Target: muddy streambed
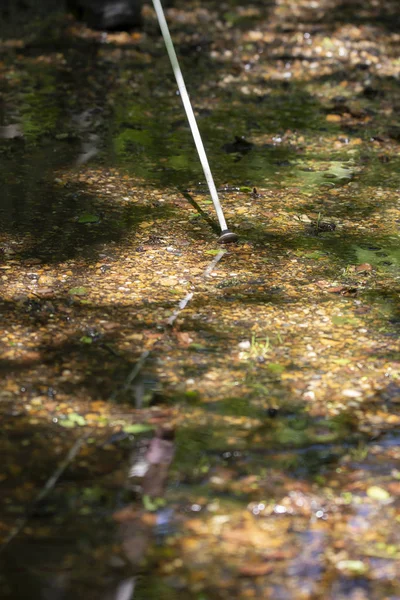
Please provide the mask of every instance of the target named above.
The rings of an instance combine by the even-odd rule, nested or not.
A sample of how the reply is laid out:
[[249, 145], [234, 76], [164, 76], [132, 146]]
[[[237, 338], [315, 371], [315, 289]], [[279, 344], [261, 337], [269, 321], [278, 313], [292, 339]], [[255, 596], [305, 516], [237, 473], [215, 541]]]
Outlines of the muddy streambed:
[[398, 46], [400, 39], [395, 2], [367, 6], [326, 0], [301, 2], [175, 4], [168, 16], [229, 225], [240, 234], [239, 244], [222, 249], [216, 244], [215, 219], [152, 10], [144, 7], [144, 31], [108, 34], [92, 31], [61, 13], [29, 20], [19, 29], [2, 26], [0, 40], [0, 256], [1, 308], [0, 474], [1, 598], [214, 599], [229, 598], [393, 600], [400, 597], [399, 304], [399, 193]]

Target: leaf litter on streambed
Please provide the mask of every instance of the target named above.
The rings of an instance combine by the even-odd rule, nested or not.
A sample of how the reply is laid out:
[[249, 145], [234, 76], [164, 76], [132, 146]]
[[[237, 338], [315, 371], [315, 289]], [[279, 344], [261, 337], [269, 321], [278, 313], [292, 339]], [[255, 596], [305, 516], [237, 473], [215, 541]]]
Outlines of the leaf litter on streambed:
[[[148, 34], [113, 34], [100, 47], [87, 80], [87, 57], [73, 63], [80, 51], [23, 55], [16, 64], [11, 43], [0, 68], [9, 76], [4, 85], [6, 107], [18, 106], [21, 93], [24, 138], [1, 140], [5, 180], [2, 229], [2, 390], [3, 442], [7, 460], [2, 473], [2, 533], [5, 537], [68, 450], [76, 436], [91, 428], [93, 438], [22, 535], [20, 549], [41, 541], [39, 557], [48, 555], [62, 518], [71, 518], [71, 535], [92, 540], [78, 551], [66, 543], [59, 564], [75, 573], [74, 598], [84, 589], [83, 555], [100, 567], [91, 591], [98, 594], [111, 560], [127, 576], [134, 570], [121, 547], [116, 551], [109, 518], [118, 507], [133, 504], [126, 522], [139, 530], [136, 546], [149, 549], [135, 597], [263, 598], [385, 598], [399, 594], [398, 347], [398, 140], [394, 132], [397, 61], [391, 49], [397, 38], [388, 21], [392, 3], [373, 15], [365, 7], [366, 26], [320, 2], [310, 9], [309, 2], [283, 3], [276, 7], [231, 7], [228, 15], [216, 3], [202, 9], [176, 8], [169, 11], [178, 48], [187, 53], [185, 68], [217, 180], [228, 185], [221, 198], [229, 225], [241, 234], [240, 244], [229, 249], [207, 279], [203, 274], [217, 250], [211, 228], [172, 186], [184, 184], [207, 213], [213, 214], [198, 186], [200, 175], [186, 126], [177, 122], [180, 112], [161, 42], [151, 31], [154, 16], [147, 11]], [[162, 505], [123, 493], [130, 446], [166, 423], [176, 428], [176, 453]], [[59, 76], [67, 98], [85, 108], [94, 102], [108, 124], [95, 114], [90, 125], [101, 137], [99, 161], [71, 167], [70, 155], [81, 152], [80, 137], [59, 138], [76, 126], [62, 117], [66, 106], [54, 95], [50, 111], [44, 112]], [[150, 353], [137, 388], [128, 386], [119, 402], [109, 403], [147, 349]], [[67, 22], [66, 37], [69, 45], [92, 43], [98, 34]], [[244, 136], [249, 145], [245, 153], [226, 152], [223, 147]], [[170, 328], [164, 326], [188, 292], [194, 295]], [[207, 22], [211, 43], [198, 37], [198, 18]], [[10, 219], [10, 210], [19, 198], [19, 219]], [[204, 80], [204, 69], [211, 71], [214, 94]], [[155, 532], [159, 545], [143, 542]], [[163, 123], [153, 116], [162, 103]], [[84, 98], [79, 90], [82, 80], [89, 89]], [[53, 134], [51, 159], [46, 145]]]

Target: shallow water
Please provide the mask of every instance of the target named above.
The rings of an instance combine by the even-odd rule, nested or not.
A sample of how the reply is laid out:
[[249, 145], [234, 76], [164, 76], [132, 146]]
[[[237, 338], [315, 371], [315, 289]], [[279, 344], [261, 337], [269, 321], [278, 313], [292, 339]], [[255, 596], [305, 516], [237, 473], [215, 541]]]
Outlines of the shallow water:
[[[376, 16], [366, 10], [367, 27], [344, 22], [321, 1], [312, 13], [306, 2], [290, 3], [194, 7], [179, 6], [169, 16], [227, 219], [242, 239], [218, 261], [212, 208], [154, 19], [147, 11], [145, 34], [96, 34], [59, 15], [28, 25], [20, 41], [12, 28], [2, 39], [0, 126], [2, 329], [1, 455], [5, 457], [0, 478], [1, 533], [4, 545], [0, 583], [3, 598], [216, 599], [224, 598], [393, 599], [399, 595], [399, 378], [398, 329], [399, 222], [398, 167], [396, 35], [382, 18], [376, 33], [379, 49], [369, 35]], [[164, 426], [175, 434], [145, 454]], [[350, 47], [360, 68], [338, 50]], [[156, 457], [145, 482], [148, 455]]]

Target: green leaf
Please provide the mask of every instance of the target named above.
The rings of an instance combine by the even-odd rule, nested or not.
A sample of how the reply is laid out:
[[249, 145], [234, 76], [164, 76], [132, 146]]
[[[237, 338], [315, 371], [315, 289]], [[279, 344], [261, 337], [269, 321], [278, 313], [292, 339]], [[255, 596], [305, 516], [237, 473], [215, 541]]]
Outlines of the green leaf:
[[352, 500], [353, 500], [353, 496], [351, 492], [346, 491], [341, 493], [341, 496], [345, 504], [351, 504]]
[[308, 253], [304, 255], [304, 258], [311, 259], [319, 260], [320, 259], [326, 257], [326, 254], [323, 252], [317, 250], [311, 253]]
[[144, 508], [148, 511], [153, 512], [157, 510], [157, 505], [150, 496], [146, 495], [144, 495], [142, 499]]
[[65, 428], [72, 428], [76, 427], [76, 423], [68, 419], [62, 419], [64, 420], [59, 420], [59, 425], [60, 425]]
[[82, 343], [87, 344], [91, 344], [93, 343], [93, 339], [91, 337], [87, 336], [82, 336], [79, 341]]
[[339, 359], [335, 359], [331, 362], [340, 366], [345, 366], [352, 362], [351, 361], [350, 359], [342, 358], [337, 358]]
[[269, 363], [268, 365], [268, 369], [273, 373], [277, 374], [281, 374], [285, 369], [285, 367], [277, 363]]
[[92, 487], [87, 487], [83, 489], [83, 498], [84, 496], [85, 501], [92, 502], [98, 502], [104, 495], [104, 489], [100, 486], [96, 485]]
[[68, 419], [71, 421], [75, 422], [77, 425], [82, 426], [86, 424], [86, 420], [82, 416], [77, 413], [71, 413], [68, 415]]
[[165, 506], [165, 501], [162, 497], [157, 497], [153, 498], [148, 495], [143, 495], [142, 500], [144, 508], [148, 511], [153, 512], [159, 509], [160, 507]]
[[367, 493], [368, 497], [374, 500], [381, 501], [386, 501], [390, 499], [390, 495], [389, 492], [382, 488], [378, 486], [372, 486], [367, 489]]
[[360, 560], [341, 560], [337, 565], [337, 567], [341, 570], [347, 571], [351, 571], [352, 573], [361, 574], [365, 573], [367, 569], [366, 565]]
[[208, 348], [206, 346], [198, 343], [193, 343], [189, 345], [189, 350], [199, 351], [204, 351]]
[[97, 223], [100, 221], [100, 217], [97, 215], [88, 213], [84, 213], [79, 217], [78, 222], [78, 223], [83, 224]]
[[200, 399], [200, 395], [198, 391], [194, 390], [187, 390], [184, 395], [187, 400], [193, 401], [197, 401]]
[[334, 315], [331, 319], [333, 324], [336, 325], [344, 325], [348, 324], [353, 325], [358, 325], [358, 320], [354, 318], [351, 317]]
[[146, 424], [142, 424], [136, 423], [138, 424], [127, 425], [123, 427], [123, 430], [127, 433], [137, 434], [153, 430], [153, 426]]
[[206, 249], [205, 254], [210, 255], [218, 255], [221, 251], [221, 249], [209, 249], [211, 250], [207, 250]]
[[86, 420], [80, 415], [76, 413], [70, 413], [66, 419], [61, 419], [60, 418], [59, 423], [62, 427], [69, 428], [73, 428], [77, 426], [83, 426], [86, 424]]
[[60, 418], [59, 423], [62, 427], [69, 428], [73, 428], [77, 426], [82, 426], [86, 425], [86, 420], [80, 415], [76, 413], [70, 413], [66, 419], [61, 419]]
[[87, 294], [87, 289], [84, 287], [74, 287], [69, 290], [69, 294], [72, 295], [82, 296]]

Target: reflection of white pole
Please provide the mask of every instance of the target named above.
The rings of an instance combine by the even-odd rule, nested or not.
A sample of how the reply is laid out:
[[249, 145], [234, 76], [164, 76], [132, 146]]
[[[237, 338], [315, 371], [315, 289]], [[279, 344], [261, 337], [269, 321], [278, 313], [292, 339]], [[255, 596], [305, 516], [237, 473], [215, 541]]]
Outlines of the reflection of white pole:
[[114, 598], [116, 600], [131, 600], [133, 597], [133, 593], [135, 589], [136, 578], [132, 577], [124, 580], [118, 585]]
[[227, 230], [227, 226], [217, 192], [204, 147], [194, 114], [186, 88], [185, 84], [168, 27], [160, 0], [153, 0], [154, 8], [156, 12], [159, 24], [176, 80], [186, 114], [205, 176], [222, 231]]

